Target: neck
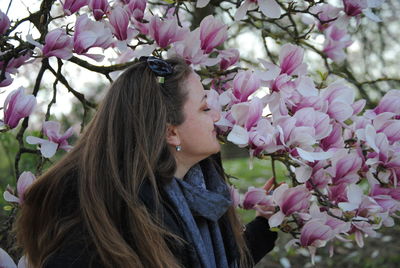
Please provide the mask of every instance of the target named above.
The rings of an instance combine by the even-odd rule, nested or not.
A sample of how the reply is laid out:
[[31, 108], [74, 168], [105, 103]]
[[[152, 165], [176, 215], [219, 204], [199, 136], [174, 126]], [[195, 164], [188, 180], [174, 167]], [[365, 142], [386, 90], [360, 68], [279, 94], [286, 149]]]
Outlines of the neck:
[[188, 171], [191, 167], [184, 166], [180, 165], [177, 162], [176, 168], [175, 175], [174, 173], [175, 178], [179, 179], [183, 179]]
[[186, 174], [190, 168], [200, 161], [199, 159], [195, 159], [181, 152], [174, 154], [176, 161], [176, 170], [174, 176], [179, 179], [183, 179]]

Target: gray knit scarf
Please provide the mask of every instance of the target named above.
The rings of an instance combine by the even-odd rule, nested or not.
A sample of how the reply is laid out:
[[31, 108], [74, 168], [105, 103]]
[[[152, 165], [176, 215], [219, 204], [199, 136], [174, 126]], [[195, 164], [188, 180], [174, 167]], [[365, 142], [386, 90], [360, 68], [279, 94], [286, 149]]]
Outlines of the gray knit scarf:
[[229, 267], [221, 232], [218, 224], [218, 220], [227, 210], [231, 204], [231, 200], [228, 187], [222, 180], [215, 168], [211, 163], [207, 162], [208, 166], [207, 172], [209, 176], [205, 178], [199, 164], [192, 167], [188, 172], [183, 180], [175, 178], [169, 183], [164, 185], [164, 189], [173, 206], [185, 225], [185, 234], [186, 238], [194, 247], [201, 264], [202, 268], [227, 268]]

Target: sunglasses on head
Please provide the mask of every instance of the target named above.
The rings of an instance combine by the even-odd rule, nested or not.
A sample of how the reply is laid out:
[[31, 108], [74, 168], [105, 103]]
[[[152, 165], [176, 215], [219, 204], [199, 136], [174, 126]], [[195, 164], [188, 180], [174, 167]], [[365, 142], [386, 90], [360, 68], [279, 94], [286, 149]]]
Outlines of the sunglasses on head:
[[139, 61], [143, 61], [147, 62], [148, 66], [153, 72], [156, 75], [160, 77], [165, 77], [173, 74], [173, 67], [169, 63], [164, 60], [163, 59], [152, 56], [143, 56], [139, 58]]

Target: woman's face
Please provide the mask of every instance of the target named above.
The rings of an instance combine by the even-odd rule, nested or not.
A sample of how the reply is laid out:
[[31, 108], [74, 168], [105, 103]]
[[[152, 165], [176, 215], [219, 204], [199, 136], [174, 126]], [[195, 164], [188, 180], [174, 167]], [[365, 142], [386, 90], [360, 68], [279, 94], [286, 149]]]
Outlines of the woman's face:
[[185, 120], [182, 124], [176, 127], [178, 134], [182, 151], [178, 152], [179, 158], [197, 162], [207, 157], [220, 151], [220, 145], [217, 139], [214, 123], [219, 120], [220, 116], [219, 112], [213, 110], [208, 107], [206, 99], [207, 96], [199, 77], [196, 73], [192, 72], [185, 81], [183, 86], [187, 91], [187, 98], [183, 108]]

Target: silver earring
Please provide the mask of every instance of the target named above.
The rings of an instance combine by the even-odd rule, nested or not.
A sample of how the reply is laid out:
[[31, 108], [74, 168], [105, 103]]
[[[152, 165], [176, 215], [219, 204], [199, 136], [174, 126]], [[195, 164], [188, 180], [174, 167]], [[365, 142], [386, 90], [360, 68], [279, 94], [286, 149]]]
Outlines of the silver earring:
[[183, 148], [179, 145], [178, 145], [175, 147], [177, 152], [180, 152], [182, 149]]

